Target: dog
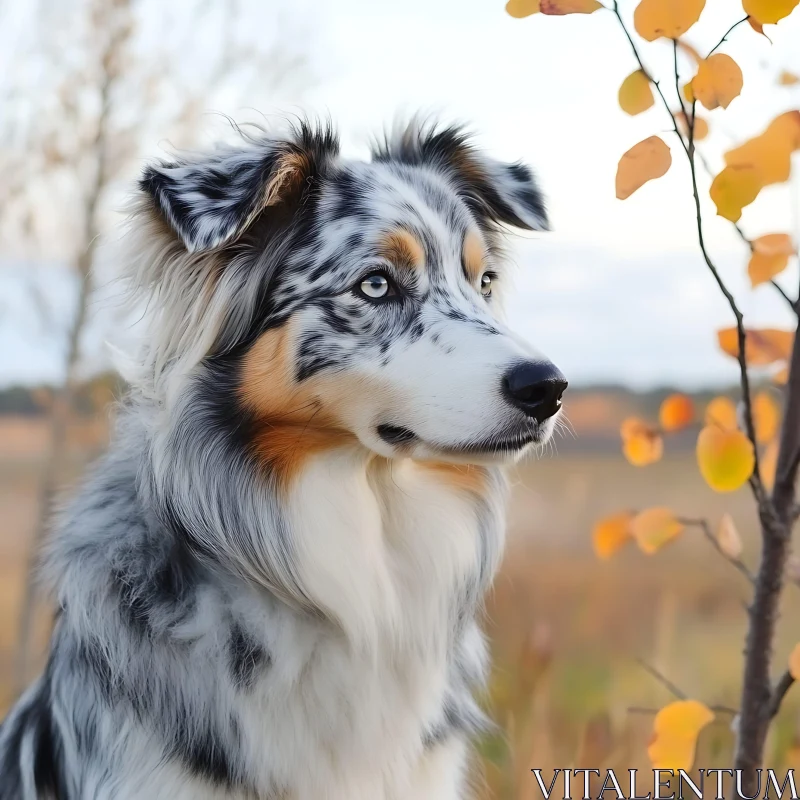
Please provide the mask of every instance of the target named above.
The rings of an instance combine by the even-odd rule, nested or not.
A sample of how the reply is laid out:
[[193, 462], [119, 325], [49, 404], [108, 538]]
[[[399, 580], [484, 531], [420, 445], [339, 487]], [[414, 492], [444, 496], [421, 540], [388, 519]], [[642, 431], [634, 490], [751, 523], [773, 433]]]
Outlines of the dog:
[[145, 342], [128, 369], [129, 395], [121, 404], [112, 445], [61, 516], [42, 562], [58, 610], [44, 674], [20, 699], [0, 727], [0, 799], [7, 800], [462, 800], [473, 795], [470, 739], [486, 722], [475, 696], [485, 681], [488, 653], [476, 619], [504, 547], [505, 466], [546, 442], [556, 426], [566, 381], [557, 368], [505, 326], [501, 306], [509, 275], [502, 242], [506, 227], [544, 231], [548, 224], [542, 194], [529, 167], [495, 161], [478, 150], [463, 129], [416, 121], [375, 142], [370, 161], [345, 160], [330, 124], [300, 121], [277, 133], [261, 128], [238, 130], [236, 143], [146, 166], [132, 204], [125, 263], [133, 293], [146, 301]]

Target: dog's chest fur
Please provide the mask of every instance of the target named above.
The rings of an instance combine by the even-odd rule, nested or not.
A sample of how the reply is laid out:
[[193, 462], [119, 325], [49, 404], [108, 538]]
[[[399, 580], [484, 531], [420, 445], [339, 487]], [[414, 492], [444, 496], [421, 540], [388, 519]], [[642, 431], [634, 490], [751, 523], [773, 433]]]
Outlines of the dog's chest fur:
[[[353, 448], [314, 457], [282, 495], [280, 518], [290, 529], [299, 584], [308, 588], [308, 611], [291, 607], [255, 586], [207, 568], [175, 593], [175, 604], [147, 597], [156, 565], [132, 568], [120, 578], [122, 560], [153, 557], [152, 532], [141, 519], [131, 520], [131, 500], [112, 496], [121, 483], [114, 460], [87, 489], [61, 535], [63, 612], [45, 680], [59, 718], [72, 721], [59, 734], [73, 746], [91, 750], [75, 760], [81, 772], [72, 776], [80, 798], [127, 800], [131, 798], [257, 798], [267, 800], [411, 800], [463, 798], [467, 779], [466, 738], [482, 721], [471, 691], [484, 681], [485, 645], [473, 617], [501, 552], [503, 479], [495, 470], [374, 459]], [[102, 741], [75, 743], [88, 730], [103, 731]], [[119, 542], [121, 518], [131, 522], [125, 547]]]
[[[361, 455], [344, 452], [318, 459], [307, 468], [289, 495], [286, 509], [296, 542], [305, 550], [303, 584], [314, 588], [313, 602], [341, 624], [340, 630], [321, 623], [273, 627], [275, 659], [247, 696], [238, 697], [239, 714], [254, 766], [260, 761], [266, 769], [265, 779], [287, 786], [304, 774], [297, 797], [394, 798], [453, 797], [465, 769], [462, 738], [481, 718], [469, 691], [482, 681], [485, 662], [484, 643], [472, 616], [500, 543], [491, 541], [502, 529], [486, 495], [494, 492], [489, 475], [473, 467], [430, 469], [408, 462], [373, 462], [365, 469]], [[463, 485], [486, 482], [480, 495], [467, 491]], [[272, 752], [283, 769], [262, 756]]]

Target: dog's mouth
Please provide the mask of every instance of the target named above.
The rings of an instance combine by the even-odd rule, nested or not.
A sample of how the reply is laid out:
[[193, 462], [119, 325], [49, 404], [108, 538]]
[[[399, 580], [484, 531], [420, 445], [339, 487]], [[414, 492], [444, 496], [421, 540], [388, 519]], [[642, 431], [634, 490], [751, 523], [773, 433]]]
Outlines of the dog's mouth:
[[533, 443], [540, 444], [545, 440], [546, 434], [540, 425], [515, 432], [493, 436], [456, 446], [449, 444], [441, 444], [424, 441], [410, 429], [400, 426], [382, 424], [377, 427], [377, 433], [384, 442], [399, 448], [406, 448], [418, 443], [424, 443], [430, 448], [444, 455], [457, 456], [477, 456], [510, 455], [518, 452]]

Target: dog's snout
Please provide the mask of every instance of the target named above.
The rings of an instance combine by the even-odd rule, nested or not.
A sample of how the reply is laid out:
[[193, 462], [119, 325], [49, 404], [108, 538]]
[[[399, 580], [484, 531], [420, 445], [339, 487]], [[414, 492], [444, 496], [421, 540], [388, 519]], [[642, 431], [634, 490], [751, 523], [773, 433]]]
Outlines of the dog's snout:
[[560, 409], [562, 396], [568, 385], [562, 373], [551, 363], [543, 361], [541, 362], [522, 362], [512, 367], [505, 375], [502, 382], [503, 392], [508, 401], [529, 416], [541, 422], [552, 416]]

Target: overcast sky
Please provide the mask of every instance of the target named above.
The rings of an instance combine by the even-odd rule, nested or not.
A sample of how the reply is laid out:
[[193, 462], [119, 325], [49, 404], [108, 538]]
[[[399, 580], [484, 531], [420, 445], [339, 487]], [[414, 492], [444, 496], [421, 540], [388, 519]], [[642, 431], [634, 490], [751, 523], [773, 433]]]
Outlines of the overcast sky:
[[[669, 383], [696, 386], [735, 381], [735, 363], [716, 352], [714, 330], [733, 320], [697, 250], [688, 173], [663, 112], [656, 107], [633, 119], [619, 110], [616, 97], [620, 81], [636, 67], [627, 44], [612, 15], [602, 11], [590, 16], [509, 18], [501, 0], [337, 0], [327, 5], [301, 3], [318, 83], [304, 102], [303, 110], [330, 115], [340, 125], [346, 154], [362, 155], [370, 136], [397, 118], [420, 110], [469, 124], [482, 144], [498, 158], [526, 161], [537, 171], [548, 198], [555, 234], [520, 238], [515, 248], [519, 284], [511, 305], [511, 321], [557, 362], [574, 384], [615, 381], [639, 387]], [[716, 168], [721, 164], [721, 153], [739, 139], [759, 132], [777, 112], [800, 105], [800, 88], [776, 88], [775, 77], [782, 68], [800, 74], [800, 11], [769, 30], [774, 46], [742, 24], [722, 48], [736, 58], [745, 72], [745, 89], [728, 110], [709, 113], [712, 133], [701, 147]], [[50, 336], [28, 334], [24, 296], [16, 285], [23, 271], [12, 267], [3, 273], [0, 317], [0, 382], [35, 381], [58, 376], [58, 354]], [[749, 325], [789, 325], [790, 316], [771, 286], [750, 292], [745, 276], [746, 252], [729, 223], [716, 217], [709, 200], [705, 217], [711, 250], [731, 288], [738, 292]], [[662, 134], [673, 150], [674, 166], [664, 178], [650, 183], [623, 203], [613, 197], [617, 158], [634, 143], [654, 133]], [[787, 188], [770, 188], [742, 217], [748, 235], [798, 229], [800, 185], [793, 196]], [[710, 0], [701, 21], [688, 37], [701, 51], [709, 49], [742, 13], [737, 0]], [[643, 44], [647, 61], [654, 71], [668, 78], [672, 54], [667, 43]], [[45, 281], [55, 304], [68, 306], [69, 283], [56, 277]], [[790, 292], [797, 294], [797, 266], [782, 279]], [[292, 105], [264, 109], [267, 113], [298, 110]], [[101, 353], [99, 342], [92, 341], [89, 353]], [[620, 3], [632, 13], [634, 0]]]

